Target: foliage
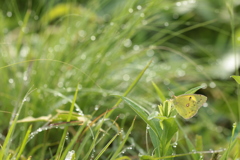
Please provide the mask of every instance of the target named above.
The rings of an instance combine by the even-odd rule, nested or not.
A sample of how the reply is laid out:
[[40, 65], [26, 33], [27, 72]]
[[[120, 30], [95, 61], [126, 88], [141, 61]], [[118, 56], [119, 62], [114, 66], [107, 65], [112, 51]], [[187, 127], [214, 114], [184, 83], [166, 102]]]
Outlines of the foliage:
[[[0, 88], [0, 159], [135, 159], [211, 159], [236, 159], [240, 157], [239, 129], [240, 114], [239, 81], [239, 33], [239, 2], [231, 0], [208, 1], [202, 0], [171, 1], [167, 0], [115, 1], [106, 0], [100, 1], [94, 0], [84, 1], [80, 0], [56, 1], [35, 1], [29, 0], [24, 3], [14, 0], [12, 1], [1, 1], [0, 10], [0, 69], [1, 75]], [[208, 97], [207, 103], [199, 111], [196, 116], [188, 120], [182, 119], [177, 113], [169, 100], [173, 95], [190, 94], [195, 92]], [[202, 86], [190, 90], [196, 86]]]

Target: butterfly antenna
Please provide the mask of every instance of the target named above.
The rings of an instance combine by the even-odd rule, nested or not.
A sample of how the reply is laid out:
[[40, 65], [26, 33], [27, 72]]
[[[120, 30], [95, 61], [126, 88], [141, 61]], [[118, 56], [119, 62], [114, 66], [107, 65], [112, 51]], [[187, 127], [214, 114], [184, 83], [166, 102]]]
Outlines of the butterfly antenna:
[[[168, 87], [167, 87], [170, 93], [171, 97], [172, 98], [177, 97], [173, 94], [175, 93]], [[172, 94], [171, 95], [171, 93], [172, 93]]]

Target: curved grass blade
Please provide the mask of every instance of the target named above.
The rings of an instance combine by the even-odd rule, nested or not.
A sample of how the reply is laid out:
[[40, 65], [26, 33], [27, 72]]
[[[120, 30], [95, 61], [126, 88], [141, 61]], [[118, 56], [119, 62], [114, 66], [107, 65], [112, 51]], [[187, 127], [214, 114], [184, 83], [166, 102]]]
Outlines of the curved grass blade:
[[[152, 61], [153, 60], [149, 61], [145, 68], [141, 71], [133, 82], [127, 89], [124, 93], [123, 95], [124, 97], [128, 95], [130, 92], [136, 85], [143, 75], [148, 67], [149, 67], [152, 62]], [[113, 108], [117, 106], [121, 103], [122, 99], [119, 99], [116, 103]], [[113, 110], [109, 112], [106, 117], [109, 117], [113, 111]]]
[[191, 89], [184, 93], [185, 94], [193, 94], [200, 89], [204, 88], [202, 87], [204, 86], [197, 86], [199, 87], [195, 87]]

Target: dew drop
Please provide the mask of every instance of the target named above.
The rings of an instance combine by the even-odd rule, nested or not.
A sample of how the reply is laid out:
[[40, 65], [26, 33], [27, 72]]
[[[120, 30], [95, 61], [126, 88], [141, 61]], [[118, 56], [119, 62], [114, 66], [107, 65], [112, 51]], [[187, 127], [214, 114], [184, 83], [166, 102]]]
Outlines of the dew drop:
[[65, 160], [70, 160], [74, 159], [75, 151], [73, 150], [68, 152], [66, 157]]
[[123, 77], [124, 82], [125, 81], [129, 81], [130, 77], [128, 74], [124, 74]]
[[133, 47], [133, 51], [134, 50], [136, 51], [140, 49], [139, 45], [134, 45]]
[[132, 45], [132, 41], [130, 39], [126, 39], [123, 43], [124, 46], [128, 48]]
[[165, 84], [163, 85], [169, 85], [170, 84], [170, 80], [168, 79], [164, 79], [163, 83]]
[[204, 90], [205, 89], [207, 88], [207, 84], [206, 83], [202, 83], [201, 86]]
[[204, 103], [203, 106], [204, 107], [208, 107], [208, 103]]
[[176, 2], [176, 6], [181, 6], [183, 4], [180, 2]]
[[86, 58], [86, 55], [84, 54], [83, 54], [79, 57], [83, 60], [87, 59]]
[[209, 149], [210, 153], [214, 153], [215, 152], [211, 149]]
[[182, 4], [184, 5], [188, 5], [188, 1], [183, 1]]
[[196, 0], [189, 0], [189, 3], [196, 3]]
[[85, 37], [86, 35], [86, 31], [82, 30], [81, 29], [78, 33], [79, 36], [81, 37]]
[[131, 8], [130, 7], [128, 11], [130, 12], [128, 13], [133, 13], [133, 9]]
[[98, 110], [99, 109], [99, 105], [95, 105], [95, 108], [93, 109]]
[[216, 86], [217, 85], [213, 82], [210, 82], [209, 85], [210, 88], [215, 88]]
[[165, 27], [169, 26], [169, 24], [170, 23], [166, 22], [164, 24]]
[[91, 39], [93, 41], [97, 40], [96, 39], [96, 37], [95, 36], [91, 36], [90, 40]]
[[141, 4], [140, 6], [139, 4], [137, 7], [138, 10], [141, 10], [142, 8]]
[[152, 50], [148, 50], [146, 53], [148, 57], [152, 57], [154, 54], [154, 50], [150, 49]]
[[150, 128], [150, 126], [148, 124], [146, 128], [148, 131]]
[[177, 75], [178, 77], [182, 77], [185, 76], [185, 71], [180, 69], [177, 70]]
[[196, 150], [193, 149], [192, 152], [194, 154], [196, 154]]
[[10, 11], [7, 12], [7, 17], [12, 17], [12, 12]]
[[174, 148], [176, 148], [178, 144], [177, 142], [174, 142], [173, 145]]
[[14, 80], [11, 78], [8, 80], [10, 84], [14, 83]]

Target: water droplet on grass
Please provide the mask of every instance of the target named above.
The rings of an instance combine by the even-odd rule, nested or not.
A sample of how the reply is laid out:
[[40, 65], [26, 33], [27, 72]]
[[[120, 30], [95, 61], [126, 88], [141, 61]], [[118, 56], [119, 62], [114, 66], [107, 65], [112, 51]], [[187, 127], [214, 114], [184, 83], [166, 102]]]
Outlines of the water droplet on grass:
[[8, 16], [6, 17], [12, 17], [12, 12], [10, 11], [8, 11], [6, 15]]
[[124, 74], [123, 77], [124, 82], [125, 81], [129, 81], [130, 77], [128, 74]]
[[95, 36], [91, 36], [90, 40], [91, 39], [93, 41], [97, 40], [96, 39], [96, 37]]
[[213, 82], [210, 82], [209, 85], [210, 88], [215, 88], [216, 86], [217, 85]]
[[11, 78], [8, 80], [10, 84], [14, 83], [14, 80]]
[[176, 6], [181, 6], [183, 4], [180, 2], [176, 2]]
[[169, 26], [169, 24], [170, 23], [166, 22], [164, 24], [165, 27]]
[[129, 47], [132, 45], [132, 41], [130, 39], [126, 39], [123, 43], [124, 46], [128, 48]]
[[130, 7], [128, 11], [130, 12], [128, 13], [133, 13], [133, 9], [131, 8]]
[[85, 37], [86, 35], [86, 31], [82, 30], [81, 29], [78, 33], [79, 36], [81, 37]]
[[95, 108], [93, 109], [98, 110], [99, 109], [99, 105], [95, 105]]
[[139, 4], [137, 7], [138, 10], [141, 10], [142, 8], [141, 4], [140, 6]]
[[75, 152], [73, 149], [72, 151], [70, 151], [68, 152], [66, 157], [65, 160], [72, 160], [74, 156]]

